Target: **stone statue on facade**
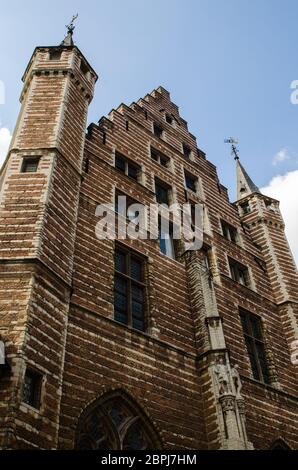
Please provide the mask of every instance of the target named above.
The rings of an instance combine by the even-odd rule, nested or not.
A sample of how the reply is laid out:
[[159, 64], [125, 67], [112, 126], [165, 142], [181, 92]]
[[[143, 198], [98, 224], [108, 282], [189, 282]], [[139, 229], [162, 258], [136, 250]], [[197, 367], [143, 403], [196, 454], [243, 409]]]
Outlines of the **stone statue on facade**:
[[239, 372], [239, 366], [236, 364], [232, 367], [231, 372], [232, 378], [234, 385], [236, 393], [236, 398], [242, 398], [241, 392], [242, 388], [242, 384]]
[[228, 368], [225, 364], [223, 358], [219, 358], [218, 362], [216, 365], [214, 370], [216, 375], [218, 386], [219, 392], [219, 396], [231, 393], [229, 374]]

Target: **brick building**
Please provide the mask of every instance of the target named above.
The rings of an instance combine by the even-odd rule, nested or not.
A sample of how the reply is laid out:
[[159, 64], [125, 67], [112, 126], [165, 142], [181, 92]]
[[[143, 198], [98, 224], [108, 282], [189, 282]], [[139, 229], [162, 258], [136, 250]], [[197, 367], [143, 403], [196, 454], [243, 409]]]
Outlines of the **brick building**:
[[[8, 155], [1, 172], [0, 249], [0, 338], [5, 349], [5, 360], [0, 366], [0, 447], [4, 449], [160, 449], [244, 449], [297, 448], [297, 367], [291, 357], [293, 341], [297, 340], [298, 284], [297, 271], [284, 232], [284, 225], [277, 201], [261, 194], [237, 159], [238, 199], [234, 205], [229, 201], [227, 191], [219, 182], [215, 166], [207, 160], [167, 91], [161, 87], [129, 106], [123, 104], [86, 130], [87, 113], [97, 79], [96, 73], [73, 42], [72, 29], [59, 47], [36, 47], [24, 75], [21, 108]], [[155, 202], [200, 203], [204, 208], [204, 244], [201, 250], [185, 250], [184, 241], [160, 240], [99, 240], [95, 231], [99, 218], [95, 211], [99, 204], [114, 204], [119, 194], [147, 206]]]

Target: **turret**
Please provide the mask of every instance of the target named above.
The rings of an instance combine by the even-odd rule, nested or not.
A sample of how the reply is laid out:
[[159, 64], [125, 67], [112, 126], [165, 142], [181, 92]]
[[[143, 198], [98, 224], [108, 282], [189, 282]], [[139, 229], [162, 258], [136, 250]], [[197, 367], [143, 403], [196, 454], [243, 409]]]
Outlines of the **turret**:
[[236, 153], [237, 193], [237, 200], [235, 203], [238, 209], [241, 220], [244, 226], [249, 232], [254, 243], [261, 249], [276, 302], [280, 308], [280, 313], [290, 349], [293, 341], [298, 339], [297, 314], [298, 316], [298, 279], [297, 270], [285, 233], [285, 228], [284, 221], [279, 206], [279, 201], [262, 194], [249, 176], [239, 160], [238, 153]]
[[0, 217], [0, 301], [1, 317], [0, 321], [1, 339], [4, 343], [8, 367], [1, 381], [0, 393], [1, 413], [5, 418], [0, 424], [0, 448], [33, 447], [57, 449], [60, 405], [69, 304], [72, 290], [73, 259], [85, 137], [88, 106], [92, 99], [97, 75], [81, 52], [74, 44], [72, 39], [74, 27], [72, 20], [65, 38], [59, 46], [49, 47], [36, 47], [23, 76], [24, 85], [21, 95], [21, 108], [6, 161], [1, 172]]

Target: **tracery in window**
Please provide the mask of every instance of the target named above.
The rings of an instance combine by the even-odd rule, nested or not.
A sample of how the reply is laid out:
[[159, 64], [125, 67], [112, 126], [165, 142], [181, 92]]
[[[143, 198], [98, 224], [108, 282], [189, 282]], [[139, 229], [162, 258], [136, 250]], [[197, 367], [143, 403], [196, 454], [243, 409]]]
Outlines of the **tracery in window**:
[[120, 392], [116, 392], [104, 396], [103, 398], [84, 413], [79, 423], [76, 448], [80, 450], [137, 450], [160, 449], [161, 447], [159, 438], [148, 418], [126, 395]]

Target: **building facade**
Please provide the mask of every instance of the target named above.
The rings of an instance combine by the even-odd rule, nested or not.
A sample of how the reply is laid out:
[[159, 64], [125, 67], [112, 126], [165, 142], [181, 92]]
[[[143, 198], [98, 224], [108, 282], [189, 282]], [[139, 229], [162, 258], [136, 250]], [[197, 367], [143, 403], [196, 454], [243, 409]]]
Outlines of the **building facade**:
[[[0, 448], [5, 449], [243, 449], [297, 448], [297, 365], [292, 351], [297, 339], [298, 285], [297, 270], [284, 233], [284, 225], [278, 202], [261, 194], [237, 159], [238, 198], [235, 204], [230, 203], [226, 189], [219, 182], [215, 166], [207, 160], [167, 91], [161, 87], [129, 106], [123, 104], [86, 130], [87, 114], [97, 79], [96, 73], [73, 42], [72, 29], [59, 47], [36, 47], [24, 75], [20, 113], [6, 160], [1, 171], [0, 196], [0, 338], [6, 355], [0, 368]], [[109, 204], [115, 209], [116, 219], [122, 218], [116, 205], [119, 195], [125, 195], [130, 203], [140, 203], [146, 206], [156, 203], [200, 204], [203, 209], [203, 247], [197, 250], [188, 250], [183, 240], [171, 240], [171, 227], [166, 241], [160, 233], [158, 240], [99, 239], [96, 230], [99, 220], [98, 205]]]

